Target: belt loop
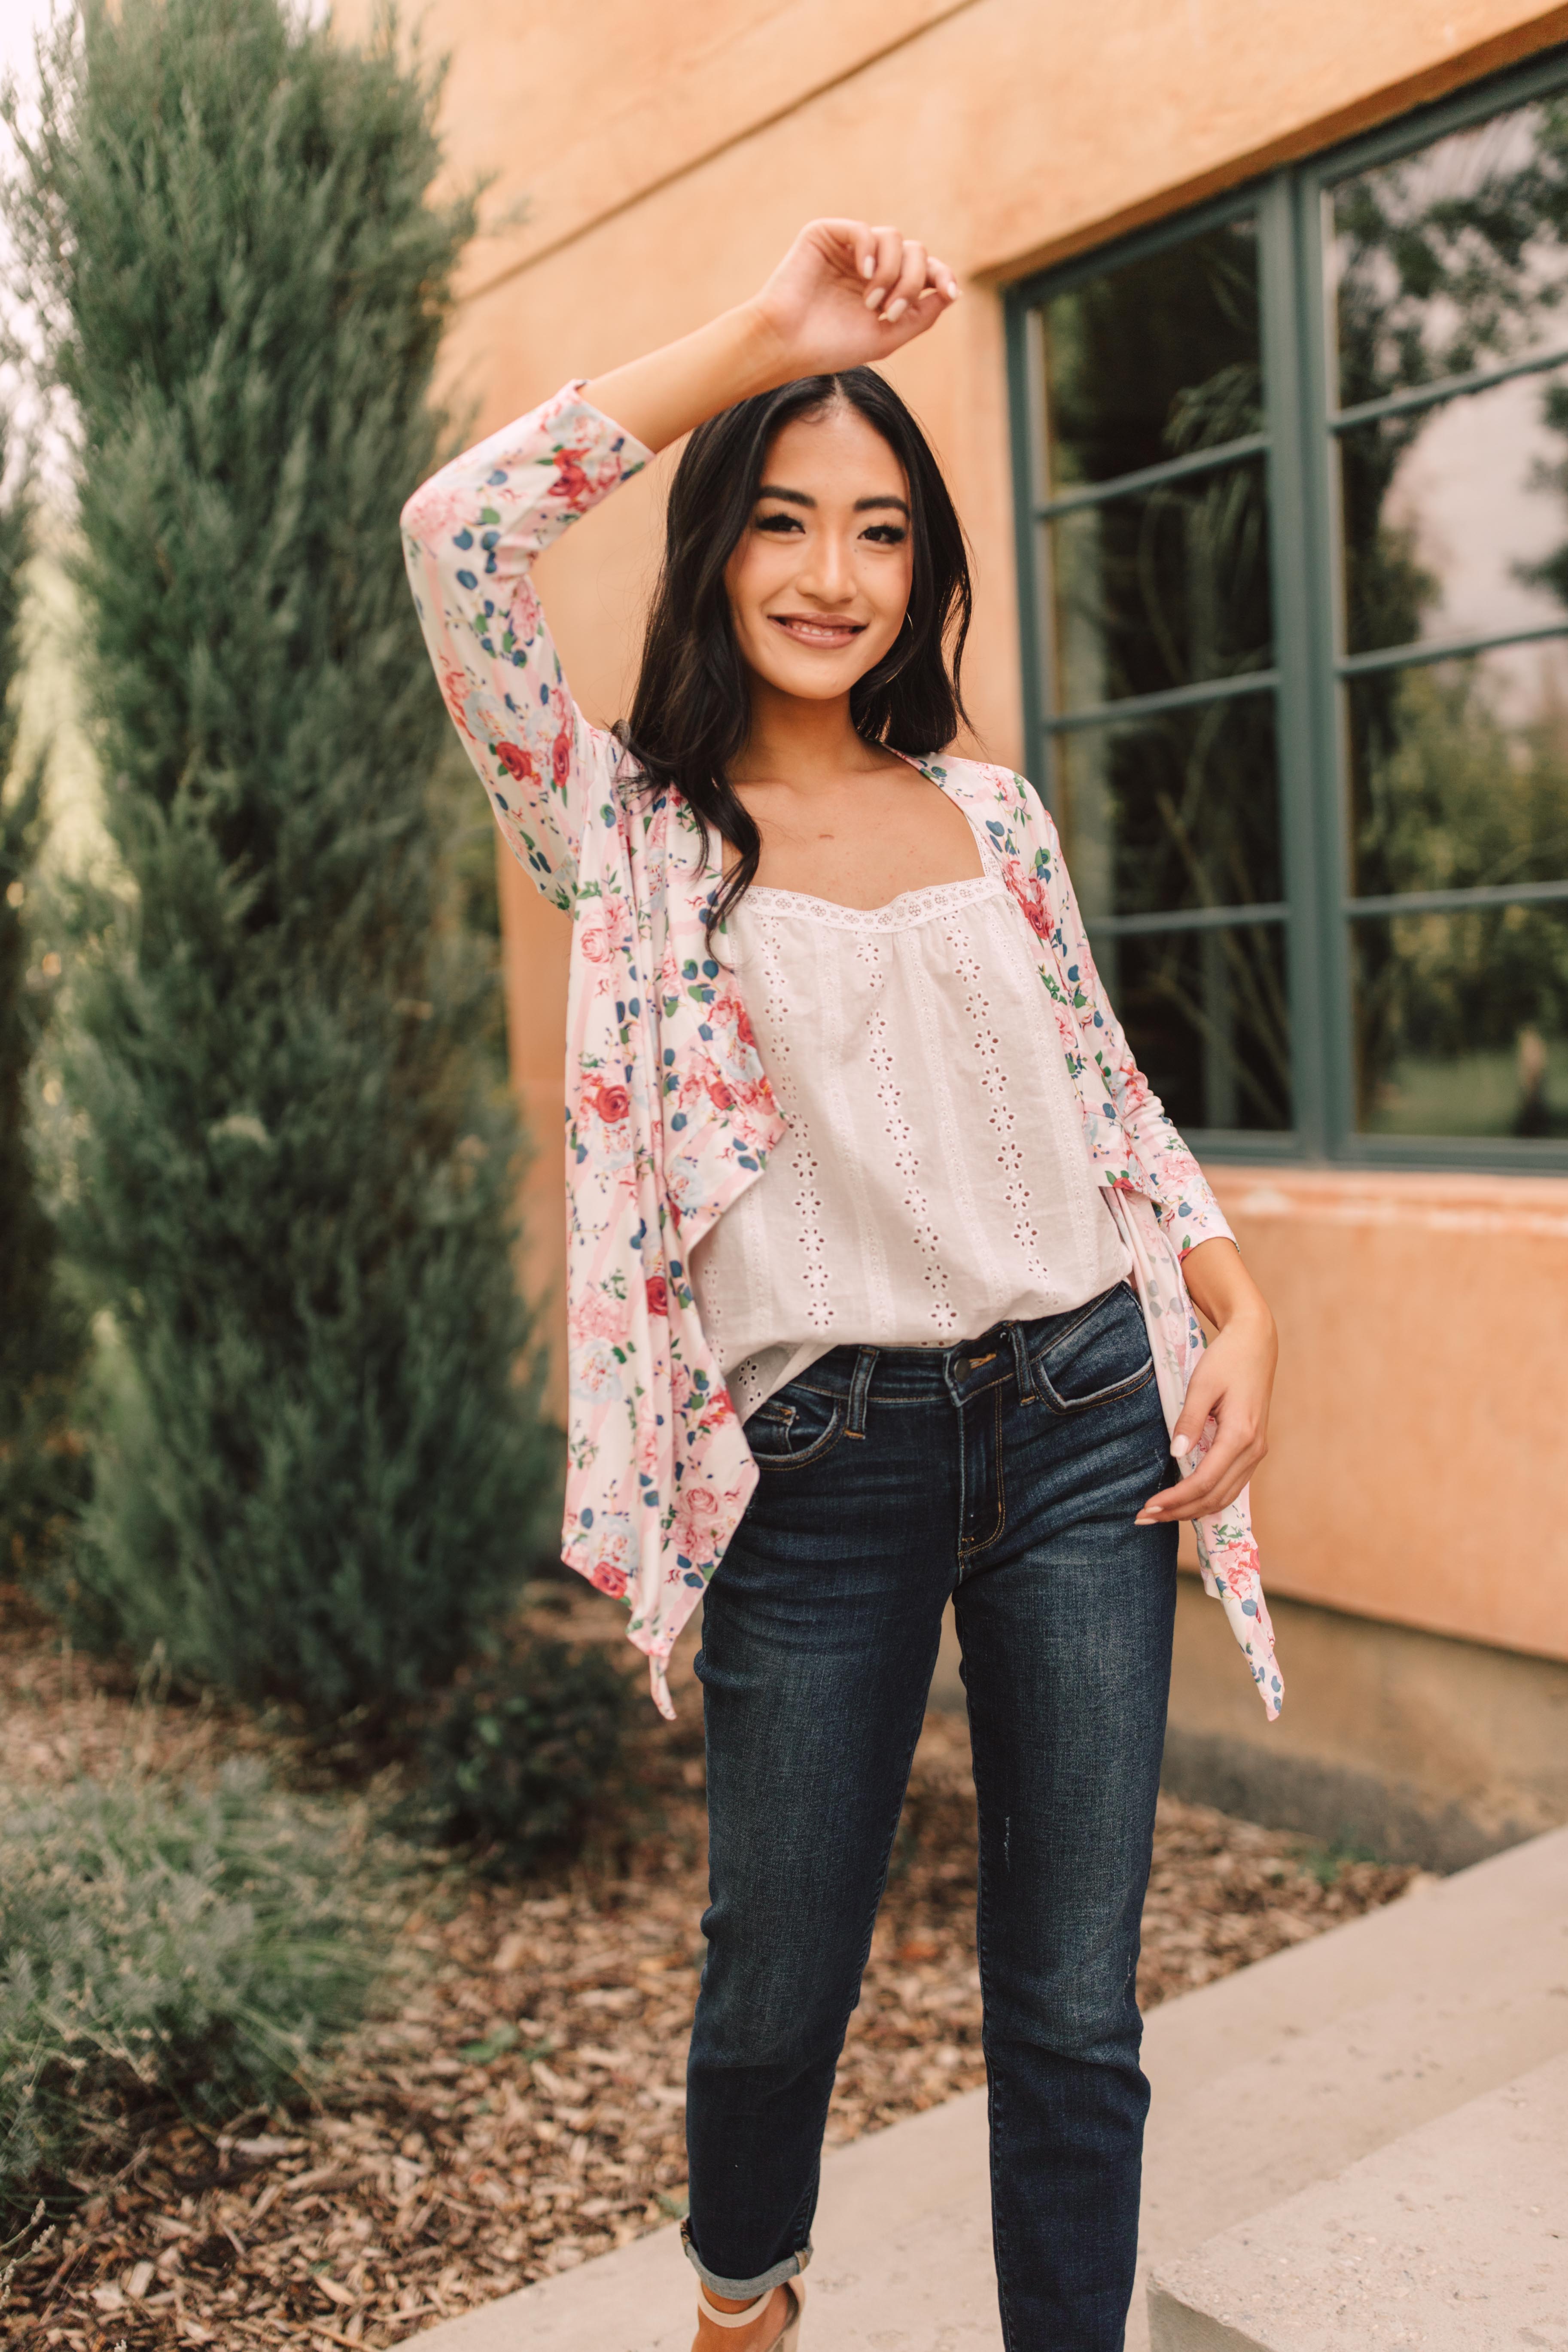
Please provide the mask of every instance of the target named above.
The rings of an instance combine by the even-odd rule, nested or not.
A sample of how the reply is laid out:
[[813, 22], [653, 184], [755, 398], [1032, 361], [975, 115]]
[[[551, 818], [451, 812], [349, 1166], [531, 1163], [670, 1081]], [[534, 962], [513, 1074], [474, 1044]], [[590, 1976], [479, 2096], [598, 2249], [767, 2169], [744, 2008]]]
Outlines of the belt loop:
[[858, 1349], [850, 1388], [846, 1433], [847, 1437], [862, 1439], [866, 1436], [865, 1413], [872, 1375], [879, 1353], [877, 1348], [863, 1346]]
[[1006, 1326], [1014, 1352], [1016, 1383], [1019, 1402], [1025, 1405], [1038, 1401], [1024, 1325], [1014, 1320]]

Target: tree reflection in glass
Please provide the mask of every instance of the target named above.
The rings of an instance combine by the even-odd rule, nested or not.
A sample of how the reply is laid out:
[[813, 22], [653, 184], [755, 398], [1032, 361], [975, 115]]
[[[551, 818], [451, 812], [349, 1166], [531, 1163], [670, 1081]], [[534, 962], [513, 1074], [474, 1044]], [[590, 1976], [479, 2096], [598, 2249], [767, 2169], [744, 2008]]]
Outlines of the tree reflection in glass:
[[[1044, 522], [1049, 666], [1057, 715], [1068, 720], [1129, 699], [1224, 684], [1272, 667], [1274, 654], [1265, 465], [1244, 446], [1263, 428], [1257, 226], [1247, 214], [1132, 263], [1091, 276], [1048, 299], [1038, 315], [1049, 494], [1070, 503]], [[1064, 728], [1053, 737], [1058, 803], [1079, 894], [1090, 923], [1279, 902], [1282, 896], [1273, 693], [1264, 688]], [[1290, 1061], [1281, 937], [1261, 927], [1099, 940], [1097, 946], [1137, 1051], [1175, 1114], [1198, 1126], [1276, 1129], [1290, 1125]], [[1237, 456], [1129, 490], [1115, 487], [1131, 476], [1242, 443]]]
[[[1568, 350], [1568, 105], [1555, 100], [1521, 107], [1335, 185], [1329, 199], [1341, 409]], [[1568, 370], [1549, 368], [1379, 416], [1337, 434], [1346, 653], [1519, 635], [1568, 624]], [[1351, 891], [1357, 897], [1554, 883], [1568, 877], [1568, 657], [1561, 642], [1538, 639], [1426, 667], [1375, 667], [1343, 686]], [[1364, 1131], [1451, 1134], [1562, 1132], [1558, 1098], [1568, 1100], [1568, 1021], [1562, 910], [1535, 907], [1415, 913], [1352, 922], [1358, 1123]]]

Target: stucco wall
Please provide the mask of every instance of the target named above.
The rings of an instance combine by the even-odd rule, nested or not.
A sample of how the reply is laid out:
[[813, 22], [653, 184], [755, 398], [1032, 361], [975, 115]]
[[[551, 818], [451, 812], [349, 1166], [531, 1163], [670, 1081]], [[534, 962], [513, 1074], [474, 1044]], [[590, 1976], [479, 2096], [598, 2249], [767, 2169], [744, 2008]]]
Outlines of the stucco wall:
[[[967, 290], [954, 317], [889, 368], [933, 435], [974, 542], [979, 601], [968, 689], [984, 747], [1002, 761], [1021, 757], [1000, 286], [1010, 277], [1568, 37], [1568, 10], [1496, 0], [1110, 0], [1092, 9], [1026, 0], [581, 0], [541, 11], [499, 12], [477, 0], [427, 0], [424, 46], [452, 54], [444, 113], [456, 179], [494, 173], [447, 356], [448, 394], [485, 430], [554, 389], [682, 331], [751, 289], [805, 217], [839, 211], [908, 223], [951, 262]], [[1568, 1532], [1557, 1503], [1562, 1334], [1568, 1328], [1568, 1182], [1219, 1171], [1219, 1186], [1248, 1256], [1275, 1301], [1285, 1344], [1275, 1451], [1259, 1484], [1259, 1524], [1274, 1589], [1310, 1602], [1549, 1657], [1568, 1657]], [[641, 600], [657, 555], [661, 467], [641, 478], [544, 560], [541, 583], [573, 685], [593, 716], [612, 719], [626, 704]], [[558, 1301], [563, 1212], [558, 1150], [566, 926], [502, 860], [515, 1075], [540, 1150], [530, 1182], [529, 1280]], [[369, 0], [348, 0], [338, 16], [352, 34]]]

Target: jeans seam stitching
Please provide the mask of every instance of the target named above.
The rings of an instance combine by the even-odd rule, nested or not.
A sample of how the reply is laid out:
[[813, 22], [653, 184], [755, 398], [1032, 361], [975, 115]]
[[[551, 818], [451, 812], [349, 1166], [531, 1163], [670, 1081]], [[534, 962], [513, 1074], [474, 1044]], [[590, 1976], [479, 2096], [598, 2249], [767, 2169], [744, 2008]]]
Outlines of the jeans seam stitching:
[[753, 1458], [760, 1470], [784, 1471], [813, 1466], [832, 1451], [846, 1433], [845, 1415], [837, 1404], [833, 1420], [822, 1437], [799, 1454], [776, 1456], [753, 1453]]
[[1137, 1374], [1082, 1399], [1073, 1400], [1062, 1398], [1042, 1371], [1040, 1375], [1045, 1383], [1045, 1398], [1050, 1409], [1063, 1419], [1077, 1417], [1136, 1393], [1150, 1383], [1156, 1375], [1152, 1356]]

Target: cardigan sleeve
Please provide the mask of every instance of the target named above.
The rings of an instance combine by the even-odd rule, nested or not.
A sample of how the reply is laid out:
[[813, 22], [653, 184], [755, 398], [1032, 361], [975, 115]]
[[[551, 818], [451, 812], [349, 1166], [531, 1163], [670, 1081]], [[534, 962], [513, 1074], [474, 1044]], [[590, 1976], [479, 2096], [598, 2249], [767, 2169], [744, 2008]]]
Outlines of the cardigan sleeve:
[[501, 834], [547, 898], [570, 909], [589, 798], [611, 740], [584, 717], [570, 695], [530, 574], [536, 555], [649, 459], [650, 452], [581, 397], [581, 384], [571, 383], [533, 411], [453, 460], [409, 498], [401, 516], [405, 562], [427, 647], [447, 708], [489, 796]]
[[1048, 884], [1058, 952], [1074, 992], [1074, 1005], [1087, 1048], [1165, 1230], [1182, 1255], [1211, 1239], [1235, 1237], [1197, 1161], [1141, 1070], [1100, 976], [1054, 822], [1037, 794], [1034, 794], [1048, 860]]

